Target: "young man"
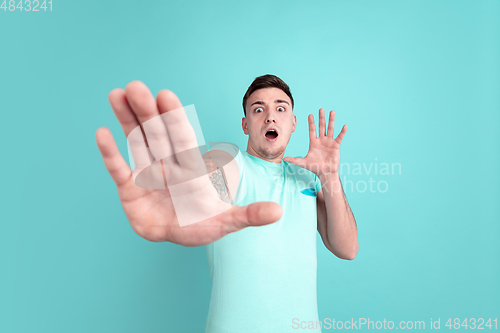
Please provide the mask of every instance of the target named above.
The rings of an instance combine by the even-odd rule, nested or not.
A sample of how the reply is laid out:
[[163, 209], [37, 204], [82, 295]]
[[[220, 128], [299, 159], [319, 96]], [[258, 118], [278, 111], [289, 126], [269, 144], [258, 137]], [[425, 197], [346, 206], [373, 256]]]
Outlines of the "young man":
[[[203, 156], [210, 176], [206, 177], [193, 177], [193, 161], [201, 160], [199, 151], [186, 159], [178, 153], [196, 147], [196, 139], [184, 113], [170, 112], [183, 106], [172, 91], [164, 90], [158, 94], [156, 102], [147, 88], [141, 82], [133, 81], [124, 90], [116, 89], [109, 94], [110, 103], [127, 137], [138, 125], [143, 123], [145, 139], [154, 161], [161, 161], [161, 171], [167, 185], [173, 176], [184, 179], [196, 179], [185, 192], [195, 193], [189, 201], [196, 211], [220, 206], [219, 213], [193, 224], [182, 226], [171, 185], [161, 189], [144, 189], [136, 186], [132, 171], [119, 152], [109, 130], [101, 127], [96, 133], [96, 140], [106, 166], [117, 186], [124, 210], [134, 230], [142, 237], [151, 241], [168, 241], [188, 246], [206, 245], [212, 280], [212, 294], [205, 332], [294, 332], [303, 322], [318, 321], [316, 293], [316, 230], [318, 230], [326, 247], [339, 258], [354, 259], [358, 250], [356, 223], [341, 187], [339, 176], [340, 144], [348, 127], [344, 126], [337, 138], [333, 139], [334, 113], [330, 113], [328, 129], [326, 127], [323, 108], [319, 112], [319, 136], [317, 138], [313, 115], [309, 115], [309, 153], [302, 159], [283, 157], [292, 132], [296, 126], [296, 117], [293, 113], [294, 102], [288, 86], [276, 76], [266, 75], [254, 79], [243, 99], [244, 117], [242, 121], [243, 132], [249, 136], [246, 152], [232, 151], [230, 145], [221, 145]], [[160, 132], [156, 125], [153, 130], [144, 123], [162, 115], [171, 115]], [[141, 155], [139, 148], [131, 147], [134, 160]], [[227, 175], [215, 174], [214, 166], [221, 166]], [[213, 183], [218, 195], [208, 189], [209, 182]]]
[[333, 138], [334, 113], [330, 114], [328, 133], [325, 129], [324, 110], [320, 108], [319, 137], [317, 137], [313, 117], [309, 115], [310, 137], [309, 153], [302, 159], [287, 157], [283, 159], [290, 138], [296, 127], [296, 117], [293, 113], [294, 102], [289, 87], [275, 75], [265, 75], [255, 79], [242, 99], [245, 116], [242, 120], [243, 132], [249, 136], [246, 151], [230, 152], [231, 147], [218, 146], [214, 149], [224, 149], [236, 156], [240, 174], [238, 190], [233, 203], [245, 205], [260, 201], [276, 202], [284, 209], [280, 221], [257, 228], [247, 228], [207, 245], [207, 253], [211, 270], [212, 290], [206, 332], [294, 332], [304, 322], [318, 322], [316, 290], [316, 230], [318, 230], [326, 247], [340, 258], [353, 260], [358, 250], [356, 223], [341, 189], [338, 173], [340, 143], [346, 131], [345, 126], [337, 138]]

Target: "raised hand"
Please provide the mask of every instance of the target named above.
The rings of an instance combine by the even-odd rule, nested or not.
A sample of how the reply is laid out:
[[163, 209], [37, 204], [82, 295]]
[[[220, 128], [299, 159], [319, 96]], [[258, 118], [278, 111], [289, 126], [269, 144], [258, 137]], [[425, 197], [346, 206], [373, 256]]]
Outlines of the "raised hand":
[[[142, 82], [132, 81], [124, 89], [115, 89], [109, 93], [109, 101], [115, 114], [128, 138], [136, 168], [132, 170], [121, 155], [109, 129], [102, 127], [96, 131], [96, 141], [106, 167], [116, 185], [123, 209], [134, 231], [143, 238], [152, 241], [167, 241], [186, 246], [197, 246], [211, 243], [230, 233], [247, 227], [265, 225], [276, 221], [282, 216], [282, 209], [278, 204], [271, 202], [259, 202], [244, 207], [232, 206], [221, 200], [206, 174], [205, 162], [198, 148], [195, 134], [183, 110], [182, 104], [174, 93], [168, 90], [161, 90], [155, 99], [149, 90]], [[148, 149], [155, 163], [151, 162]], [[143, 138], [141, 130], [146, 134]]]
[[347, 125], [344, 125], [338, 136], [333, 139], [335, 111], [330, 111], [328, 128], [326, 132], [325, 119], [325, 109], [319, 108], [319, 136], [317, 137], [313, 114], [308, 115], [309, 127], [309, 150], [307, 154], [304, 158], [285, 157], [285, 161], [298, 165], [316, 174], [322, 182], [331, 176], [337, 176], [339, 171], [340, 155], [340, 145], [347, 130]]

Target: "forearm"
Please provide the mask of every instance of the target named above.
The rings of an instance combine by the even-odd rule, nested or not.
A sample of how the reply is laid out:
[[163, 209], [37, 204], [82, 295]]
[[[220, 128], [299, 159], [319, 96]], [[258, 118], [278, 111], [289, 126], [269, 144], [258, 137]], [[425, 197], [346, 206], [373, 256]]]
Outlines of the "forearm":
[[354, 259], [358, 251], [358, 239], [356, 222], [346, 198], [338, 174], [328, 174], [330, 175], [320, 177], [323, 191], [327, 215], [327, 237], [333, 253], [339, 257], [345, 259]]

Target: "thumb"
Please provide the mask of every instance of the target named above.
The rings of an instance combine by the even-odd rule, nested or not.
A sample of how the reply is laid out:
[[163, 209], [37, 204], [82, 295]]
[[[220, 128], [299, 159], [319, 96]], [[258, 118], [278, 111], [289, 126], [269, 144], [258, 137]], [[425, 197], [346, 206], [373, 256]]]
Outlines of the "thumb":
[[277, 203], [267, 201], [269, 202], [256, 202], [243, 207], [235, 206], [221, 216], [222, 220], [223, 229], [222, 233], [225, 235], [229, 233], [235, 232], [250, 226], [261, 226], [273, 223], [277, 221], [281, 218], [283, 211], [281, 206]]
[[303, 160], [303, 158], [285, 157], [283, 160], [290, 163], [303, 167], [305, 166], [305, 164]]

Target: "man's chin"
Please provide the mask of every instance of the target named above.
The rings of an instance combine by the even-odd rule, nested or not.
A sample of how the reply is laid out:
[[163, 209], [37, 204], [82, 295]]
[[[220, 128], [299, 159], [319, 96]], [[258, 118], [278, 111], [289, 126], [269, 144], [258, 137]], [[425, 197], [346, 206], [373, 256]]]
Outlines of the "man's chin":
[[279, 157], [283, 152], [285, 147], [274, 148], [270, 149], [269, 147], [261, 147], [258, 151], [259, 155], [266, 158], [267, 159], [273, 159]]

